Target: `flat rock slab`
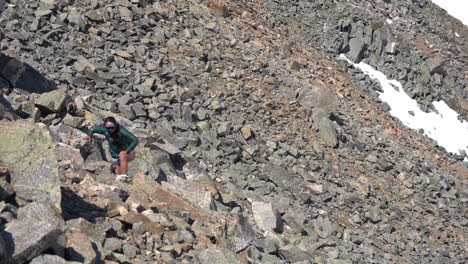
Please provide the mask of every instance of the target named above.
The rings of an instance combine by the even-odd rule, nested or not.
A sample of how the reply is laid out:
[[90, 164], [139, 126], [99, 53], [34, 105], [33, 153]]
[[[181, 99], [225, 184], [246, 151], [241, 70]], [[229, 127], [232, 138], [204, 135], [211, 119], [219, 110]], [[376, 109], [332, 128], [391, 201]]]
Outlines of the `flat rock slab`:
[[0, 234], [5, 242], [6, 255], [4, 260], [0, 263], [23, 263], [32, 259], [48, 248], [54, 245], [60, 235], [63, 234], [64, 222], [57, 208], [51, 204], [31, 203], [19, 209], [18, 216], [18, 220], [7, 224], [5, 230]]
[[233, 252], [225, 248], [223, 248], [214, 246], [209, 248], [208, 248], [202, 252], [201, 252], [199, 256], [198, 256], [200, 263], [205, 264], [217, 263], [218, 264], [228, 264], [243, 263]]
[[54, 151], [53, 140], [49, 132], [45, 126], [25, 121], [7, 122], [9, 121], [0, 121], [0, 159], [11, 169], [11, 184], [16, 193], [16, 201], [21, 206], [31, 202], [36, 202], [51, 203], [60, 210], [61, 195], [57, 161]]
[[316, 124], [319, 130], [318, 134], [321, 139], [329, 146], [331, 147], [335, 147], [338, 143], [338, 136], [335, 127], [334, 127], [332, 122], [329, 118], [329, 114], [324, 111], [319, 110], [314, 116], [314, 121]]
[[90, 264], [99, 263], [101, 256], [97, 250], [97, 246], [90, 239], [87, 234], [79, 232], [69, 232], [66, 234], [67, 238], [67, 244], [66, 253], [70, 259], [77, 262]]
[[252, 202], [252, 208], [254, 219], [257, 225], [264, 231], [271, 231], [282, 232], [282, 220], [280, 216], [278, 211], [274, 209], [272, 203], [260, 202]]
[[30, 263], [31, 264], [77, 264], [81, 262], [68, 261], [58, 256], [54, 255], [44, 254], [45, 255], [41, 255], [33, 259]]
[[69, 95], [68, 94], [66, 89], [58, 89], [60, 90], [55, 90], [50, 92], [44, 93], [39, 96], [34, 103], [36, 103], [34, 104], [42, 110], [40, 111], [49, 112], [56, 112], [54, 113], [60, 112], [71, 99]]

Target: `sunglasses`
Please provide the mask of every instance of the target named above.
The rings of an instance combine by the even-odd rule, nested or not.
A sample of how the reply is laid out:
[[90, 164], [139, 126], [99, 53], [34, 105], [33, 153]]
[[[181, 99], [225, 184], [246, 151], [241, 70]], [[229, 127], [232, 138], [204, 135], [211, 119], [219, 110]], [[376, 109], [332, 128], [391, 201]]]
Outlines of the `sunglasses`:
[[110, 126], [112, 127], [106, 127], [107, 130], [113, 130], [117, 127], [114, 126]]

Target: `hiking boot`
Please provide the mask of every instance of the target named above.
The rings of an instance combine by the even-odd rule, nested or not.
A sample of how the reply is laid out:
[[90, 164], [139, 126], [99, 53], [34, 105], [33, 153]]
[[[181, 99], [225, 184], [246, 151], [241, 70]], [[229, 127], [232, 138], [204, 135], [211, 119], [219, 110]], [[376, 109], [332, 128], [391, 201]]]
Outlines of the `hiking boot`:
[[129, 176], [124, 174], [119, 174], [121, 175], [117, 175], [115, 179], [115, 181], [125, 183], [129, 183], [130, 181], [130, 180]]

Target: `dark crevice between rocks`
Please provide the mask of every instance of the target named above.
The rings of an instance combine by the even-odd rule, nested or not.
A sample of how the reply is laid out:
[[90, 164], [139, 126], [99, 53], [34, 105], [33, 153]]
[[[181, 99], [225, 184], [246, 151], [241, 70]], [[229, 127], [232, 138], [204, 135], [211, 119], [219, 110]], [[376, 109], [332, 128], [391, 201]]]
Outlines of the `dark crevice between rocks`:
[[103, 208], [97, 206], [87, 202], [80, 197], [67, 187], [61, 187], [62, 197], [61, 203], [62, 215], [65, 221], [72, 219], [79, 218], [83, 218], [92, 223], [96, 223], [97, 219], [100, 218], [105, 217], [107, 213], [107, 209]]

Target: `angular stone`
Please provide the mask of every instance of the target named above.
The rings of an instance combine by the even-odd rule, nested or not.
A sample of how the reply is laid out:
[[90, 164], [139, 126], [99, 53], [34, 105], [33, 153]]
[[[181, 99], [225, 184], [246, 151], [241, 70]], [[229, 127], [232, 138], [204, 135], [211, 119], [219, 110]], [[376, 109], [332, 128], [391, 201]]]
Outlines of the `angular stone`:
[[119, 9], [120, 15], [122, 19], [123, 20], [129, 22], [133, 21], [133, 12], [129, 9], [126, 7], [120, 7]]
[[131, 259], [136, 257], [139, 252], [138, 248], [130, 244], [126, 243], [125, 243], [123, 247], [123, 252], [126, 258], [127, 258]]
[[107, 238], [105, 241], [104, 245], [104, 249], [105, 249], [111, 252], [115, 251], [119, 251], [122, 249], [122, 245], [123, 245], [121, 240], [117, 238]]
[[217, 131], [218, 135], [221, 136], [225, 136], [230, 133], [231, 128], [229, 122], [223, 122], [218, 126]]
[[96, 66], [92, 63], [85, 57], [81, 55], [80, 55], [74, 65], [75, 69], [79, 72], [82, 72], [87, 70], [94, 71], [96, 70]]
[[87, 235], [83, 233], [77, 232], [67, 232], [66, 234], [67, 240], [66, 253], [69, 259], [73, 261], [77, 261], [81, 263], [92, 264], [98, 263], [100, 259], [101, 253], [97, 252], [97, 248]]
[[144, 232], [149, 232], [155, 235], [160, 235], [163, 233], [164, 227], [161, 225], [157, 223], [152, 222], [149, 218], [144, 215], [134, 211], [130, 211], [129, 213], [123, 216], [116, 218], [122, 222], [133, 225], [138, 224], [143, 224], [142, 228], [146, 231]]
[[278, 211], [274, 209], [272, 203], [260, 202], [252, 202], [252, 208], [254, 219], [257, 225], [264, 231], [274, 231], [280, 233], [282, 232], [283, 224], [281, 217]]
[[67, 92], [67, 90], [63, 89], [58, 89], [60, 90], [56, 90], [49, 92], [41, 94], [34, 102], [37, 107], [41, 109], [41, 112], [48, 113], [52, 112], [57, 113], [61, 112], [61, 111], [71, 99]]
[[210, 123], [209, 123], [205, 121], [200, 121], [202, 122], [198, 122], [197, 125], [198, 129], [202, 132], [207, 132], [209, 131], [211, 126]]
[[62, 122], [64, 124], [78, 129], [83, 128], [85, 120], [84, 118], [80, 117], [76, 117], [69, 114], [67, 114], [64, 118]]
[[279, 248], [279, 252], [282, 257], [290, 263], [295, 263], [301, 261], [309, 260], [310, 256], [299, 248], [291, 244]]
[[314, 230], [319, 237], [323, 238], [327, 238], [332, 235], [332, 234], [336, 229], [336, 225], [332, 223], [328, 217], [324, 217], [320, 216], [313, 222], [314, 228]]
[[352, 38], [349, 42], [349, 52], [347, 53], [347, 57], [352, 61], [355, 63], [359, 63], [362, 59], [363, 54], [366, 46], [364, 42], [361, 38]]
[[67, 226], [69, 230], [72, 230], [77, 232], [84, 233], [94, 241], [95, 241], [100, 244], [103, 244], [105, 240], [106, 236], [106, 232], [107, 232], [111, 229], [111, 225], [107, 222], [103, 222], [98, 224], [94, 224], [82, 218], [76, 218], [67, 221]]
[[134, 110], [136, 116], [139, 117], [146, 117], [148, 115], [146, 110], [144, 104], [140, 102], [136, 102], [136, 103], [132, 105], [132, 109]]
[[234, 253], [225, 248], [214, 246], [206, 249], [198, 255], [198, 261], [202, 264], [210, 264], [214, 263], [221, 264], [234, 264], [239, 263], [237, 264], [243, 263]]
[[80, 30], [84, 30], [86, 25], [86, 23], [79, 11], [75, 8], [71, 8], [70, 12], [68, 13], [67, 20], [72, 24], [78, 26]]
[[319, 130], [318, 134], [321, 139], [329, 146], [331, 147], [335, 147], [338, 143], [338, 136], [335, 128], [332, 122], [329, 118], [328, 116], [329, 116], [325, 111], [319, 110], [314, 116], [314, 121], [317, 126]]
[[117, 53], [115, 54], [123, 58], [128, 59], [133, 57], [130, 53], [124, 50], [118, 50], [114, 53]]
[[243, 250], [249, 246], [255, 238], [255, 233], [251, 225], [248, 220], [248, 218], [243, 215], [239, 215], [235, 220], [233, 229], [232, 233], [228, 231], [228, 235], [231, 246], [230, 248], [234, 250], [235, 252], [239, 252]]
[[136, 116], [134, 109], [131, 106], [127, 105], [119, 105], [118, 110], [119, 108], [120, 113], [126, 118], [131, 119], [129, 120], [133, 120], [137, 117]]
[[207, 191], [205, 187], [199, 183], [193, 181], [185, 180], [181, 180], [175, 177], [175, 181], [172, 186], [166, 183], [167, 182], [162, 182], [162, 186], [168, 189], [177, 194], [182, 198], [190, 202], [190, 204], [195, 206], [208, 213], [210, 213], [210, 210], [216, 210], [216, 204], [213, 198], [211, 192]]
[[248, 125], [244, 125], [241, 129], [242, 134], [245, 139], [248, 139], [252, 137], [253, 135], [252, 128], [250, 124], [246, 124]]
[[70, 264], [70, 262], [68, 262], [64, 259], [56, 255], [43, 254], [45, 255], [41, 255], [33, 259], [30, 263], [31, 264]]
[[92, 21], [98, 22], [102, 22], [104, 21], [104, 17], [102, 11], [100, 10], [91, 10], [87, 12], [86, 11], [85, 16], [88, 18]]
[[30, 203], [18, 210], [18, 220], [8, 223], [1, 235], [6, 245], [6, 255], [1, 263], [23, 263], [32, 259], [45, 250], [51, 247], [57, 240], [60, 235], [63, 234], [64, 226], [64, 222], [57, 208], [53, 204]]
[[56, 206], [60, 210], [61, 195], [60, 186], [60, 180], [58, 176], [58, 169], [57, 159], [53, 147], [53, 140], [48, 130], [43, 126], [25, 121], [18, 121], [12, 122], [0, 121], [0, 153], [2, 153], [0, 158], [11, 170], [11, 183], [16, 193], [16, 199], [19, 205], [24, 205], [29, 202], [49, 202]]

